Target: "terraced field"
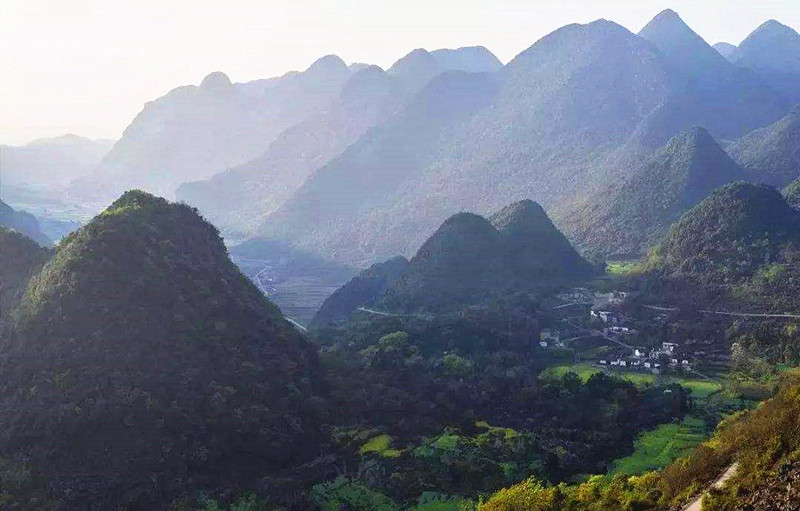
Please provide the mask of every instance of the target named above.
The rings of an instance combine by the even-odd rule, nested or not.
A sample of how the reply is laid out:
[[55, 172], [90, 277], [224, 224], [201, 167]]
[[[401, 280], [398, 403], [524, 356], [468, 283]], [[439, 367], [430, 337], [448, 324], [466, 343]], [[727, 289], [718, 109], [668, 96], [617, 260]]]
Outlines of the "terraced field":
[[695, 446], [707, 439], [710, 433], [702, 419], [688, 415], [682, 422], [678, 423], [663, 424], [652, 430], [643, 432], [635, 442], [635, 450], [633, 454], [615, 461], [611, 470], [611, 474], [637, 475], [649, 471], [663, 468], [673, 461], [688, 454]]

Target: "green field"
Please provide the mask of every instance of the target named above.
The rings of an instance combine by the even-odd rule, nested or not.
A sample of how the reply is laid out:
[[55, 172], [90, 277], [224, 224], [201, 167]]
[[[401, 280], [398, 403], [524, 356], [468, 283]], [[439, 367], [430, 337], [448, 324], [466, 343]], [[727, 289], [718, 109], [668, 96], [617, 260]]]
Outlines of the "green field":
[[652, 430], [642, 433], [636, 441], [634, 453], [627, 457], [616, 460], [611, 470], [612, 474], [634, 475], [663, 468], [676, 459], [685, 456], [697, 445], [707, 439], [709, 433], [704, 422], [699, 418], [688, 416], [680, 423], [664, 424]]
[[607, 262], [606, 267], [607, 273], [613, 275], [626, 275], [637, 271], [641, 266], [641, 261], [637, 260], [629, 260], [627, 261], [621, 261]]
[[662, 376], [645, 373], [605, 370], [586, 363], [581, 364], [563, 365], [550, 367], [541, 373], [543, 378], [560, 377], [569, 372], [575, 373], [585, 382], [594, 374], [601, 372], [619, 377], [639, 385], [659, 383], [664, 384], [676, 383], [692, 391], [692, 397], [699, 399], [704, 399], [722, 389], [721, 384], [711, 380], [691, 379], [668, 376]]

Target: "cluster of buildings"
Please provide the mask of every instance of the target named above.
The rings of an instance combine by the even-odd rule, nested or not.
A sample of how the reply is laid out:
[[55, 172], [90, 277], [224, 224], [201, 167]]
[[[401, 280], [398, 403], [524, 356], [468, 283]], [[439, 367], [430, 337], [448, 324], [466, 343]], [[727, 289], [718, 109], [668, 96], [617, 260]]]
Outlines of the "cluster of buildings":
[[627, 316], [628, 308], [626, 304], [630, 297], [624, 292], [599, 293], [583, 288], [574, 288], [557, 296], [563, 304], [552, 307], [554, 312], [560, 316], [559, 330], [542, 330], [539, 342], [541, 348], [567, 347], [580, 349], [584, 347], [584, 357], [594, 360], [595, 365], [621, 370], [649, 372], [657, 374], [664, 372], [684, 372], [700, 370], [712, 373], [725, 368], [729, 360], [729, 355], [725, 346], [712, 340], [699, 340], [681, 337], [677, 342], [670, 340], [653, 346], [646, 340], [639, 340], [637, 329], [642, 322], [651, 322], [659, 331], [672, 322], [672, 309], [653, 307], [653, 317], [637, 320]]
[[650, 349], [639, 347], [633, 348], [631, 355], [608, 357], [599, 359], [598, 364], [602, 366], [638, 369], [649, 371], [655, 374], [659, 373], [665, 369], [676, 370], [680, 368], [683, 370], [691, 370], [692, 366], [691, 361], [687, 358], [683, 358], [677, 351], [679, 344], [671, 342], [663, 342], [660, 347]]

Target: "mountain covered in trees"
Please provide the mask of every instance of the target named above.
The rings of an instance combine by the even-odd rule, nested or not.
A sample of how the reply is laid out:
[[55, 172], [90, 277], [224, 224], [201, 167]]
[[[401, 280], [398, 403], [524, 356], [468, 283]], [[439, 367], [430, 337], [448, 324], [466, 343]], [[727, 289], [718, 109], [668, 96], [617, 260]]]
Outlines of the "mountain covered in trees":
[[526, 200], [509, 205], [488, 218], [471, 213], [460, 213], [448, 218], [421, 247], [410, 261], [398, 257], [372, 266], [353, 279], [326, 300], [314, 320], [316, 325], [347, 318], [358, 307], [374, 307], [380, 313], [386, 312], [447, 311], [500, 298], [518, 292], [527, 292], [579, 282], [593, 275], [596, 270], [576, 252], [565, 237], [556, 229], [539, 204]]
[[409, 256], [444, 219], [463, 209], [486, 214], [512, 201], [530, 197], [550, 208], [568, 201], [579, 201], [628, 176], [669, 139], [695, 126], [704, 126], [715, 139], [730, 140], [775, 122], [790, 110], [790, 102], [756, 73], [729, 62], [704, 41], [672, 11], [664, 11], [637, 35], [605, 19], [585, 25], [570, 25], [549, 34], [492, 75], [445, 75], [431, 82], [403, 111], [369, 132], [310, 176], [297, 192], [263, 222], [259, 235], [285, 239], [307, 250], [315, 250], [359, 267], [398, 254]]
[[[282, 317], [280, 312], [233, 265], [215, 228], [201, 219], [191, 208], [135, 191], [126, 193], [90, 223], [68, 237], [30, 282], [14, 314], [13, 328], [0, 351], [0, 366], [5, 382], [0, 395], [2, 430], [0, 449], [3, 458], [24, 467], [47, 484], [51, 498], [61, 503], [59, 509], [118, 508], [135, 509], [165, 509], [171, 501], [200, 492], [230, 492], [232, 482], [243, 490], [281, 484], [270, 479], [295, 462], [315, 458], [319, 434], [313, 397], [315, 356], [311, 348]], [[16, 242], [21, 266], [34, 268], [40, 258], [32, 247], [5, 235], [3, 250]]]
[[745, 177], [745, 173], [719, 145], [704, 128], [695, 128], [676, 136], [644, 162], [636, 167], [628, 178], [613, 183], [583, 201], [565, 206], [561, 226], [583, 251], [604, 256], [636, 257], [644, 253], [683, 213], [706, 197], [712, 190]]
[[698, 297], [703, 293], [708, 300], [716, 300], [728, 306], [745, 305], [750, 309], [783, 312], [797, 309], [800, 304], [800, 263], [800, 255], [797, 248], [800, 244], [800, 212], [791, 206], [779, 191], [767, 185], [758, 185], [736, 182], [715, 191], [683, 216], [672, 228], [661, 244], [649, 256], [648, 264], [660, 278], [677, 284], [679, 288], [694, 288]]
[[51, 255], [51, 250], [41, 246], [26, 236], [16, 231], [0, 228], [0, 256], [4, 262], [0, 273], [0, 322], [5, 327], [11, 318], [11, 313], [15, 308], [26, 291], [28, 282], [41, 268]]
[[800, 177], [800, 108], [796, 107], [784, 117], [775, 123], [750, 133], [735, 142], [728, 147], [728, 151], [748, 172], [750, 179], [782, 187]]
[[354, 277], [325, 300], [313, 318], [312, 326], [316, 326], [336, 321], [345, 320], [349, 317], [351, 313], [361, 307], [368, 306], [374, 302], [377, 298], [383, 296], [408, 268], [408, 260], [401, 255], [381, 263], [376, 263]]
[[37, 243], [43, 246], [48, 246], [52, 245], [52, 241], [42, 232], [39, 222], [34, 216], [28, 213], [20, 211], [16, 211], [4, 202], [0, 201], [0, 227], [16, 231], [28, 237]]
[[798, 178], [785, 187], [781, 192], [784, 197], [789, 205], [795, 208], [800, 209], [800, 178]]

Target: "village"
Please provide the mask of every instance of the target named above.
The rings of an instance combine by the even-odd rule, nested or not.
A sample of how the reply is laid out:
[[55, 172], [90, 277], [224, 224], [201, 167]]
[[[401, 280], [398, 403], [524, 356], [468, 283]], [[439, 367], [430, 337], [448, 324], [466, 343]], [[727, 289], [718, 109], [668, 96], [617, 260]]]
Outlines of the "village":
[[540, 331], [539, 344], [540, 349], [568, 349], [575, 353], [575, 362], [588, 364], [610, 371], [684, 375], [707, 377], [724, 371], [730, 358], [725, 342], [710, 328], [686, 328], [677, 310], [660, 307], [648, 307], [631, 300], [627, 293], [619, 291], [602, 293], [583, 288], [576, 288], [557, 296], [561, 304], [553, 307], [554, 316], [550, 325]]

